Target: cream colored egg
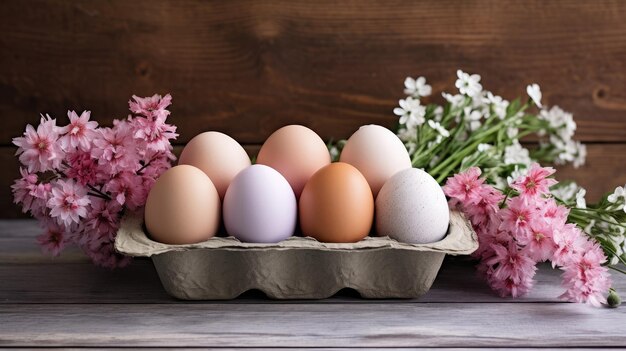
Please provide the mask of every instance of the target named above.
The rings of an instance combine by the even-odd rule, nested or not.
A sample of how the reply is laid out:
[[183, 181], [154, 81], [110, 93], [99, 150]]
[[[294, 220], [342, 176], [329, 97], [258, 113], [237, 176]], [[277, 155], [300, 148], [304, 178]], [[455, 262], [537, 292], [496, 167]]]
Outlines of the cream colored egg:
[[221, 204], [217, 190], [207, 175], [198, 168], [187, 165], [179, 165], [168, 170], [161, 175], [149, 192], [145, 208], [145, 224], [149, 235], [153, 240], [168, 244], [190, 244], [204, 241], [214, 236], [218, 229], [221, 218]]
[[359, 128], [347, 141], [341, 153], [340, 161], [345, 162], [354, 166], [364, 175], [368, 182], [375, 197], [385, 182], [398, 172], [411, 167], [411, 160], [406, 148], [400, 139], [388, 129], [377, 125], [366, 125]]
[[378, 236], [388, 236], [402, 242], [418, 244], [437, 242], [445, 237], [449, 223], [449, 208], [443, 190], [432, 176], [420, 169], [411, 168], [397, 173], [387, 181], [381, 189], [375, 202], [376, 218], [376, 228]]
[[298, 125], [288, 125], [277, 130], [266, 140], [259, 152], [257, 159], [257, 163], [269, 166], [275, 169], [285, 177], [291, 186], [298, 199], [306, 183], [314, 173], [331, 162], [330, 154], [326, 145], [320, 137], [312, 130], [304, 126]]
[[250, 159], [243, 147], [235, 140], [229, 136], [223, 133], [213, 131], [200, 134], [190, 140], [181, 153], [179, 160], [179, 165], [191, 165], [200, 169], [206, 173], [215, 186], [222, 200], [230, 183], [235, 176], [242, 170], [251, 165]]

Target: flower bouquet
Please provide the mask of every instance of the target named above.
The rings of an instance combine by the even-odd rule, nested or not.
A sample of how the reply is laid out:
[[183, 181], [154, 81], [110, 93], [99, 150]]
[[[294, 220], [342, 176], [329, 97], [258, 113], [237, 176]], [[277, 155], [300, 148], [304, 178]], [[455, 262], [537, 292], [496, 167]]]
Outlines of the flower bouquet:
[[175, 126], [167, 124], [166, 120], [170, 113], [167, 108], [171, 103], [171, 95], [142, 98], [133, 96], [129, 103], [131, 114], [125, 120], [115, 120], [112, 127], [99, 127], [97, 122], [90, 120], [90, 111], [85, 111], [79, 115], [73, 111], [68, 112], [69, 124], [61, 127], [48, 115], [41, 117], [39, 127], [27, 126], [24, 135], [13, 139], [21, 165], [21, 178], [17, 179], [12, 187], [16, 203], [38, 220], [45, 232], [37, 239], [44, 249], [55, 256], [69, 244], [73, 243], [80, 247], [97, 265], [110, 268], [126, 266], [131, 258], [117, 253], [113, 245], [121, 217], [126, 211], [136, 211], [144, 205], [149, 190], [161, 173], [170, 167], [171, 161], [175, 159], [170, 141], [177, 137]]
[[[619, 304], [619, 297], [610, 286], [609, 268], [626, 274], [617, 264], [626, 262], [624, 234], [626, 228], [625, 189], [621, 187], [595, 205], [586, 205], [585, 190], [572, 181], [558, 182], [550, 177], [555, 173], [555, 169], [542, 167], [537, 163], [572, 164], [575, 168], [583, 165], [587, 154], [585, 145], [573, 139], [577, 127], [572, 115], [555, 106], [548, 108], [542, 105], [540, 88], [536, 83], [527, 86], [528, 99], [508, 101], [482, 88], [480, 76], [458, 70], [456, 82], [457, 94], [442, 93], [445, 104], [423, 104], [421, 99], [431, 95], [432, 89], [424, 77], [415, 78], [407, 77], [404, 83], [406, 96], [392, 112], [398, 117], [397, 134], [409, 150], [413, 166], [424, 169], [443, 185], [452, 207], [460, 208], [471, 221], [479, 237], [480, 249], [473, 256], [479, 260], [478, 271], [499, 295], [516, 297], [527, 293], [532, 287], [537, 263], [547, 261], [563, 269], [563, 299], [600, 305], [608, 300], [610, 305]], [[337, 158], [345, 141], [341, 140], [330, 145], [332, 157]], [[519, 140], [532, 135], [537, 142], [524, 146]]]

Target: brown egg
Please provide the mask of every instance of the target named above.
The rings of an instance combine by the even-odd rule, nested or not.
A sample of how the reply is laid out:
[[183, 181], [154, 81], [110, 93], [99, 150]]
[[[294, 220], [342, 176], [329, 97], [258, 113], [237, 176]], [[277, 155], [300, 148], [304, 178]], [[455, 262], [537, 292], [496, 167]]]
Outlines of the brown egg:
[[305, 185], [299, 200], [299, 218], [303, 234], [310, 236], [322, 242], [346, 243], [356, 242], [368, 235], [372, 225], [374, 213], [374, 199], [366, 178], [354, 167], [346, 163], [338, 162], [324, 167], [314, 174]]
[[299, 197], [308, 179], [318, 170], [331, 162], [330, 154], [324, 142], [315, 132], [308, 128], [300, 125], [289, 125], [276, 130], [265, 142], [259, 152], [257, 159], [257, 163], [269, 166], [275, 169], [285, 177], [291, 186], [297, 198]]
[[242, 170], [251, 164], [250, 159], [243, 147], [235, 140], [229, 136], [223, 133], [212, 131], [202, 133], [196, 136], [189, 141], [181, 153], [178, 165], [184, 165], [185, 164], [197, 167], [207, 174], [215, 186], [222, 200], [230, 183], [235, 176]]
[[187, 165], [179, 165], [168, 170], [159, 177], [148, 196], [145, 209], [145, 225], [150, 237], [156, 241], [168, 244], [190, 244], [204, 241], [214, 236], [217, 232], [221, 217], [221, 207], [219, 195], [215, 187], [207, 175], [198, 168]]

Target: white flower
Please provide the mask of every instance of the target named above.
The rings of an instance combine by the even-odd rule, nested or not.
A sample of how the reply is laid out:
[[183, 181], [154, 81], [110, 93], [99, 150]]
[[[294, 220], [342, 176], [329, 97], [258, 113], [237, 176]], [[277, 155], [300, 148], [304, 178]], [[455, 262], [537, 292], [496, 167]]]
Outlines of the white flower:
[[617, 187], [616, 187], [613, 193], [607, 197], [607, 200], [612, 203], [616, 203], [621, 198], [626, 198], [626, 192], [624, 188], [624, 187], [619, 186]]
[[549, 110], [541, 110], [538, 118], [545, 120], [549, 122], [550, 127], [556, 130], [559, 137], [565, 141], [570, 140], [573, 136], [577, 127], [572, 114], [567, 112], [563, 110], [558, 106], [554, 106]]
[[439, 122], [442, 120], [443, 116], [443, 112], [444, 110], [442, 106], [438, 106], [433, 110], [434, 120]]
[[496, 95], [494, 95], [490, 92], [487, 92], [487, 98], [488, 102], [492, 105], [493, 111], [496, 116], [501, 119], [504, 119], [506, 116], [507, 108], [509, 105], [509, 101], [505, 100], [501, 97]]
[[434, 156], [433, 157], [429, 163], [429, 167], [434, 168], [432, 167], [436, 166], [439, 161], [440, 161], [440, 157], [436, 155]]
[[452, 108], [458, 107], [464, 103], [465, 99], [464, 95], [459, 94], [453, 95], [443, 92], [442, 95], [446, 101], [450, 103]]
[[542, 94], [539, 85], [534, 83], [535, 84], [528, 85], [526, 90], [528, 95], [539, 108], [542, 108], [541, 100], [542, 98]]
[[477, 146], [477, 150], [480, 152], [484, 152], [488, 150], [492, 149], [493, 145], [484, 143], [482, 143]]
[[439, 122], [436, 122], [432, 120], [428, 120], [428, 124], [432, 129], [437, 131], [442, 137], [446, 138], [450, 136], [450, 135], [449, 131], [442, 126], [441, 125]]
[[522, 168], [521, 169], [517, 166], [515, 166], [514, 170], [511, 174], [511, 175], [507, 177], [507, 182], [509, 186], [511, 185], [518, 179], [525, 176], [528, 172], [528, 167]]
[[551, 189], [551, 193], [556, 197], [562, 200], [567, 202], [571, 200], [575, 197], [576, 192], [578, 191], [579, 187], [575, 182], [571, 182], [565, 185], [560, 183], [556, 188]]
[[409, 142], [415, 142], [417, 138], [417, 132], [416, 128], [409, 128], [411, 129], [405, 128], [400, 128], [397, 133], [398, 138], [404, 142], [406, 143]]
[[417, 149], [417, 143], [414, 141], [410, 141], [405, 144], [405, 145], [409, 154], [413, 154]]
[[507, 129], [507, 137], [511, 139], [517, 139], [517, 137], [519, 133], [519, 129], [514, 127], [510, 127], [508, 128]]
[[457, 70], [457, 75], [458, 79], [456, 80], [455, 85], [459, 90], [461, 94], [464, 94], [473, 97], [480, 94], [482, 91], [482, 85], [479, 83], [481, 79], [480, 75], [474, 74], [470, 75], [460, 70]]
[[580, 190], [576, 193], [575, 198], [576, 196], [576, 207], [578, 208], [585, 209], [586, 207], [586, 201], [585, 199], [586, 191], [584, 188], [580, 188]]
[[554, 146], [558, 153], [557, 157], [555, 160], [555, 164], [564, 164], [568, 162], [573, 162], [577, 154], [578, 150], [576, 142], [572, 140], [563, 141], [562, 139], [554, 135], [550, 135], [550, 143]]
[[585, 145], [580, 142], [576, 142], [575, 144], [577, 150], [576, 155], [573, 161], [573, 164], [574, 168], [578, 168], [583, 165], [584, 165], [586, 161], [587, 151], [586, 145]]
[[465, 120], [468, 124], [469, 130], [473, 131], [477, 129], [482, 125], [481, 121], [480, 121], [483, 116], [483, 114], [478, 110], [472, 110], [471, 107], [466, 107], [464, 110]]
[[413, 97], [406, 97], [408, 98], [399, 100], [400, 107], [396, 107], [393, 111], [396, 115], [400, 116], [399, 123], [405, 125], [409, 128], [415, 127], [421, 125], [425, 122], [425, 118], [426, 108], [420, 104], [420, 101], [412, 98]]
[[404, 84], [406, 89], [404, 90], [405, 94], [413, 96], [418, 98], [427, 96], [431, 95], [432, 91], [432, 87], [426, 83], [426, 79], [420, 76], [416, 79], [409, 77], [405, 78]]
[[528, 166], [531, 162], [529, 154], [529, 150], [525, 148], [516, 140], [515, 140], [512, 145], [506, 147], [504, 153], [504, 164], [520, 164]]

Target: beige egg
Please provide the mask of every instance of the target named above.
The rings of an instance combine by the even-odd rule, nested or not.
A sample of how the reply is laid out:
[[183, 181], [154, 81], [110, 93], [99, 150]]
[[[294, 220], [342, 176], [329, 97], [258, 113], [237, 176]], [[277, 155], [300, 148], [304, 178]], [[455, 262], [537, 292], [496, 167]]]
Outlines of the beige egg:
[[218, 229], [221, 218], [221, 204], [217, 190], [207, 175], [198, 168], [187, 165], [179, 165], [168, 170], [161, 175], [149, 192], [145, 208], [145, 223], [148, 234], [153, 240], [168, 244], [190, 244], [204, 241], [214, 236]]
[[191, 165], [200, 169], [206, 173], [215, 186], [222, 200], [229, 185], [233, 178], [242, 170], [251, 165], [250, 159], [243, 147], [235, 140], [229, 136], [223, 133], [213, 131], [200, 134], [190, 140], [181, 153], [178, 164], [181, 165]]
[[376, 197], [381, 188], [386, 181], [398, 172], [412, 167], [411, 160], [406, 148], [400, 139], [388, 129], [377, 125], [366, 125], [359, 128], [347, 141], [340, 155], [340, 161], [345, 162], [354, 166], [363, 174], [371, 188], [374, 197]]
[[298, 199], [306, 183], [314, 173], [331, 162], [330, 154], [326, 145], [320, 137], [312, 130], [306, 127], [299, 125], [288, 125], [277, 130], [266, 140], [259, 152], [257, 159], [257, 163], [269, 166], [275, 169], [285, 177], [291, 186]]

